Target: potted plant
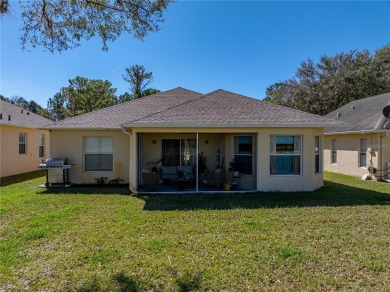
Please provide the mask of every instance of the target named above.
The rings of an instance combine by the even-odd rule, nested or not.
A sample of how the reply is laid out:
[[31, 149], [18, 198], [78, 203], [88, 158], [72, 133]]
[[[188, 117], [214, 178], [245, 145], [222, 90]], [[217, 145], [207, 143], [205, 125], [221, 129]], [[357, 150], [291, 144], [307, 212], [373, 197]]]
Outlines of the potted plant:
[[203, 153], [204, 152], [200, 153], [199, 152], [198, 159], [198, 173], [200, 174], [207, 173], [206, 158]]
[[229, 171], [232, 173], [233, 177], [239, 177], [239, 172], [237, 168], [239, 168], [236, 166], [238, 166], [237, 164], [239, 163], [235, 162], [235, 158], [233, 157], [232, 161], [229, 164]]

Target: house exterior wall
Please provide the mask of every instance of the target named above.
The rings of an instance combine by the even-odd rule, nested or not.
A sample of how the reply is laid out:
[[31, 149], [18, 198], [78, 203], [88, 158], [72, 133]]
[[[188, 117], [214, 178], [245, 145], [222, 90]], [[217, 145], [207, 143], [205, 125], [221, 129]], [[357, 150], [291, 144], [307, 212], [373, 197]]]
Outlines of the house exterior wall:
[[[103, 177], [107, 177], [106, 183], [110, 180], [119, 178], [124, 180], [124, 183], [128, 183], [129, 173], [129, 166], [130, 140], [128, 135], [119, 130], [103, 130], [99, 131], [79, 130], [52, 130], [50, 135], [51, 141], [51, 151], [50, 156], [54, 158], [68, 158], [70, 164], [75, 164], [69, 171], [70, 182], [80, 184], [92, 184], [96, 183], [95, 178]], [[84, 165], [83, 142], [83, 137], [113, 137], [113, 171], [84, 171]]]
[[[357, 177], [360, 177], [368, 173], [367, 169], [370, 165], [378, 169], [381, 154], [378, 145], [381, 143], [379, 133], [371, 133], [369, 134], [349, 134], [325, 135], [324, 152], [324, 170], [327, 171], [349, 175]], [[365, 138], [367, 139], [367, 167], [362, 167], [359, 166], [360, 147], [360, 139]], [[337, 163], [332, 163], [331, 159], [332, 153], [332, 140], [337, 139]]]
[[[50, 134], [48, 130], [41, 130], [22, 127], [0, 125], [0, 166], [1, 164], [0, 173], [0, 177], [4, 177], [37, 170], [37, 167], [41, 162], [49, 157], [50, 149]], [[26, 150], [26, 154], [19, 154], [19, 133], [26, 133]], [[39, 157], [39, 135], [45, 135], [44, 150], [44, 157]]]
[[[260, 191], [312, 191], [323, 186], [323, 177], [322, 170], [323, 162], [322, 145], [320, 153], [321, 165], [319, 174], [314, 174], [315, 154], [315, 136], [321, 136], [321, 144], [323, 144], [323, 129], [315, 128], [214, 128], [133, 128], [130, 140], [130, 161], [137, 161], [137, 133], [143, 133], [144, 137], [147, 132], [161, 138], [160, 134], [178, 135], [180, 133], [200, 133], [200, 137], [206, 137], [205, 133], [217, 136], [224, 132], [225, 150], [225, 168], [228, 169], [229, 163], [233, 155], [233, 140], [235, 135], [253, 135], [255, 144], [254, 166], [255, 169], [252, 176], [244, 177], [241, 178], [242, 188], [253, 189]], [[302, 167], [301, 175], [294, 176], [278, 175], [270, 175], [270, 135], [302, 135]], [[135, 163], [130, 162], [130, 187], [137, 189], [138, 185], [138, 171]], [[159, 146], [154, 146], [157, 148], [151, 148], [150, 151], [158, 151]], [[149, 140], [147, 147], [152, 147]]]

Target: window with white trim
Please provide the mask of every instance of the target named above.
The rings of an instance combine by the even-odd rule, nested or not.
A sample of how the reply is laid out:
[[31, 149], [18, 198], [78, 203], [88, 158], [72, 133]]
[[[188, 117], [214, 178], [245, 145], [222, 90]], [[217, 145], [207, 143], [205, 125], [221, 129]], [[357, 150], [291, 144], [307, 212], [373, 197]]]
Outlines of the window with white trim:
[[84, 137], [84, 171], [113, 171], [113, 137]]
[[235, 136], [234, 139], [234, 158], [236, 168], [239, 172], [241, 174], [248, 175], [252, 175], [253, 172], [252, 167], [253, 146], [252, 145], [252, 136]]
[[320, 151], [321, 151], [320, 146], [320, 136], [315, 136], [315, 158], [315, 174], [319, 174], [321, 172], [321, 168]]
[[19, 154], [27, 154], [27, 134], [25, 133], [19, 133]]
[[286, 136], [274, 135], [270, 137], [270, 175], [301, 175], [302, 146], [302, 136]]
[[45, 136], [44, 134], [40, 134], [39, 137], [39, 157], [42, 158], [44, 157], [44, 154], [45, 150], [44, 152], [45, 142]]
[[360, 142], [359, 159], [359, 167], [367, 167], [367, 140], [366, 138], [362, 138], [361, 140], [360, 138]]
[[337, 141], [336, 139], [332, 139], [332, 144], [331, 159], [331, 163], [333, 164], [337, 164]]

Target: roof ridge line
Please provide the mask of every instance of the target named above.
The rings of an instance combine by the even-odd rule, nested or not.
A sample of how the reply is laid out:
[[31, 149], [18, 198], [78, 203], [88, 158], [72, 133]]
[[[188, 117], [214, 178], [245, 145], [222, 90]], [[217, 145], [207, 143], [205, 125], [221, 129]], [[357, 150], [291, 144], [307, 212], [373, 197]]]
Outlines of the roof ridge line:
[[165, 109], [146, 115], [137, 119], [126, 122], [127, 123], [132, 123], [142, 119], [145, 118], [158, 114], [163, 112], [174, 108], [191, 102], [201, 98], [205, 96], [211, 94], [209, 93], [207, 94], [202, 94], [199, 96], [189, 100]]

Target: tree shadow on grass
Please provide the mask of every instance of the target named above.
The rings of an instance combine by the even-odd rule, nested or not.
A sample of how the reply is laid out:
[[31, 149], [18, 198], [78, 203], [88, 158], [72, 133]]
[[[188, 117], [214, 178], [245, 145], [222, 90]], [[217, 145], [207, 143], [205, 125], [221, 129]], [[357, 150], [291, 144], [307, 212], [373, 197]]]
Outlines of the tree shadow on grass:
[[77, 287], [72, 287], [72, 284], [64, 290], [68, 291], [89, 292], [111, 291], [124, 292], [135, 292], [142, 291], [141, 285], [141, 281], [134, 276], [129, 276], [122, 272], [112, 276], [110, 286], [110, 288], [107, 287], [107, 283], [102, 284], [100, 279], [96, 276], [92, 276], [89, 280], [83, 283]]
[[118, 285], [119, 286], [117, 291], [120, 292], [134, 292], [141, 291], [140, 282], [136, 277], [132, 276], [128, 276], [123, 272], [120, 273], [113, 276], [113, 279]]
[[16, 175], [0, 178], [0, 186], [6, 186], [31, 180], [43, 177], [45, 176], [45, 174], [42, 170], [38, 170], [36, 171], [30, 172]]
[[324, 187], [314, 192], [305, 192], [281, 193], [283, 192], [242, 194], [235, 193], [217, 194], [184, 194], [180, 195], [174, 194], [159, 194], [139, 197], [145, 201], [144, 210], [155, 211], [188, 210], [204, 209], [211, 210], [220, 210], [242, 208], [246, 209], [267, 208], [309, 207], [326, 206], [330, 206], [334, 207], [341, 206], [370, 205], [390, 205], [390, 193], [384, 193], [341, 184], [333, 182], [326, 181]]

